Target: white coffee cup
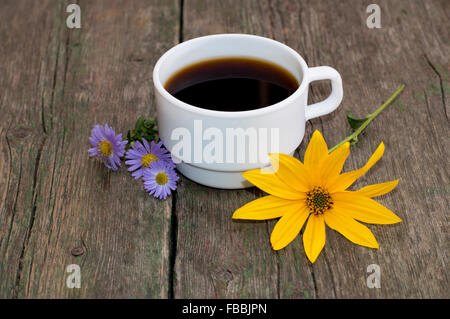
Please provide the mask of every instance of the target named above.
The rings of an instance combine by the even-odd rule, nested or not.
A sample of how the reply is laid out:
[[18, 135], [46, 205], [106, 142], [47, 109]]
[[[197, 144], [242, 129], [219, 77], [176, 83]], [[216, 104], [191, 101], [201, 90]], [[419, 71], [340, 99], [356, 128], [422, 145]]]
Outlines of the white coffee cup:
[[[303, 139], [306, 120], [330, 113], [338, 107], [343, 97], [342, 81], [340, 75], [335, 69], [325, 66], [309, 68], [302, 57], [290, 47], [274, 40], [258, 36], [242, 34], [219, 34], [196, 38], [177, 45], [166, 52], [156, 63], [153, 73], [156, 99], [157, 119], [159, 135], [165, 146], [172, 154], [174, 160], [178, 162], [177, 169], [188, 178], [201, 184], [217, 188], [234, 189], [252, 186], [240, 175], [245, 171], [270, 165], [268, 153], [278, 153], [293, 154]], [[278, 103], [265, 107], [248, 111], [227, 112], [204, 109], [183, 102], [171, 95], [164, 87], [165, 83], [174, 73], [187, 66], [197, 62], [220, 57], [246, 57], [262, 59], [274, 63], [290, 72], [300, 84], [297, 90], [287, 98]], [[225, 161], [212, 161], [201, 156], [213, 137], [226, 137], [228, 132], [240, 128], [246, 133], [257, 131], [258, 141], [265, 154], [255, 162], [251, 147], [252, 141], [249, 134], [245, 148], [237, 142], [222, 142], [222, 150], [214, 149], [214, 155], [221, 153]], [[332, 92], [326, 100], [307, 106], [308, 88], [310, 83], [319, 80], [331, 80]], [[236, 155], [234, 160], [226, 157], [230, 154]], [[265, 131], [268, 139], [260, 138]], [[214, 145], [220, 147], [220, 143]]]

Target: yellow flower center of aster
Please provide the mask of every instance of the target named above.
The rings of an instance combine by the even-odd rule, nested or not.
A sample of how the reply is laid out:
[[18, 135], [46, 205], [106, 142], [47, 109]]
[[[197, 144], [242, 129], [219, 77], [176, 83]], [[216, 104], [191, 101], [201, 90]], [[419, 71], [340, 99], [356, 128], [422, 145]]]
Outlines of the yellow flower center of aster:
[[162, 172], [161, 172], [157, 174], [155, 179], [158, 184], [161, 185], [165, 185], [168, 181], [168, 177], [166, 173]]
[[104, 139], [98, 143], [99, 149], [99, 153], [103, 154], [104, 155], [109, 157], [112, 154], [113, 148], [112, 144], [108, 141]]
[[307, 192], [306, 200], [306, 204], [311, 214], [319, 215], [330, 209], [332, 207], [333, 203], [330, 193], [321, 187], [314, 187], [311, 191]]
[[153, 161], [157, 162], [158, 160], [156, 155], [150, 153], [143, 156], [141, 162], [142, 160], [142, 166], [144, 166], [148, 168]]

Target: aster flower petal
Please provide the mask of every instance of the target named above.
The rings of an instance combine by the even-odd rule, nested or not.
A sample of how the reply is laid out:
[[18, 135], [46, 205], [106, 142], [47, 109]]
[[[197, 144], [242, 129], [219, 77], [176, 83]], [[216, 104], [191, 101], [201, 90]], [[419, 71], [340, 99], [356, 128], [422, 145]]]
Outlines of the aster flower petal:
[[233, 219], [256, 220], [264, 220], [277, 218], [282, 216], [290, 207], [294, 207], [295, 209], [299, 209], [302, 205], [297, 201], [288, 200], [271, 195], [268, 195], [255, 200], [248, 203], [235, 211], [232, 217]]
[[273, 167], [277, 176], [284, 182], [289, 185], [294, 185], [295, 188], [300, 191], [307, 191], [311, 186], [311, 177], [304, 165], [297, 159], [291, 156], [285, 154], [279, 153], [270, 153], [269, 156]]
[[345, 191], [347, 192], [333, 193], [334, 209], [340, 214], [342, 214], [360, 221], [371, 224], [392, 224], [401, 222], [401, 219], [387, 208], [370, 198], [361, 195], [356, 192]]
[[137, 170], [133, 172], [132, 171], [132, 175], [131, 173], [132, 177], [134, 177], [136, 179], [138, 179], [142, 177], [143, 175], [143, 174], [142, 170]]
[[331, 192], [343, 191], [347, 189], [351, 185], [360, 177], [366, 173], [382, 156], [384, 152], [385, 148], [384, 144], [385, 143], [381, 142], [377, 149], [372, 155], [366, 164], [360, 169], [344, 173], [334, 180], [332, 184], [328, 185]]
[[283, 248], [293, 241], [300, 231], [303, 226], [309, 215], [309, 211], [305, 205], [300, 205], [300, 207], [294, 205], [288, 206], [285, 212], [275, 226], [272, 232], [270, 240], [272, 246], [274, 250], [279, 250]]
[[132, 146], [132, 148], [128, 151], [131, 152], [129, 151], [135, 152], [138, 156], [139, 154], [140, 153], [136, 150], [141, 150], [145, 151], [149, 152], [149, 150], [147, 151], [143, 145], [140, 141], [135, 141]]
[[142, 142], [143, 146], [147, 152], [151, 152], [151, 148], [146, 139], [144, 138], [143, 137]]
[[[150, 145], [144, 137], [141, 141], [136, 141], [132, 146], [127, 152], [125, 156], [126, 159], [125, 164], [131, 166], [127, 171], [140, 171], [151, 166], [155, 162], [162, 162], [168, 167], [175, 168], [175, 165], [172, 160], [170, 153], [166, 149], [162, 148], [162, 142], [156, 143], [153, 141], [151, 141]], [[144, 174], [142, 173], [132, 174], [136, 179], [141, 177]]]
[[97, 126], [96, 124], [92, 130], [92, 136], [98, 140], [99, 140], [104, 137], [103, 136], [102, 132], [104, 131], [104, 128], [101, 126], [97, 124]]
[[179, 178], [176, 174], [173, 168], [166, 166], [164, 162], [159, 161], [152, 164], [149, 168], [145, 168], [141, 170], [144, 183], [144, 187], [147, 192], [157, 198], [162, 199], [166, 199], [171, 192], [171, 191], [176, 189], [176, 182]]
[[163, 196], [164, 195], [160, 195], [162, 194], [163, 187], [159, 187], [155, 189], [155, 194], [153, 195], [157, 198], [161, 198], [162, 200]]
[[90, 139], [89, 140], [90, 142], [93, 146], [98, 144], [99, 140], [100, 141], [97, 137], [92, 136], [88, 138]]
[[171, 183], [169, 183], [168, 186], [171, 190], [176, 190], [177, 187], [175, 182]]
[[244, 178], [251, 182], [251, 183], [267, 193], [275, 196], [287, 199], [300, 199], [305, 197], [305, 194], [282, 181], [275, 173], [269, 170], [261, 169], [254, 169], [246, 172], [242, 174]]
[[369, 185], [360, 189], [354, 192], [356, 193], [363, 196], [372, 197], [370, 198], [375, 197], [383, 195], [390, 192], [391, 191], [398, 185], [399, 179], [393, 181], [377, 184]]
[[104, 164], [105, 166], [110, 169], [114, 171], [117, 171], [118, 169], [117, 165], [113, 162], [115, 161], [106, 161], [105, 159]]
[[103, 125], [105, 126], [95, 125], [91, 132], [91, 136], [89, 137], [89, 141], [93, 147], [88, 150], [90, 157], [97, 157], [106, 167], [115, 171], [121, 166], [121, 158], [124, 154], [125, 150], [125, 145], [128, 141], [122, 141], [122, 135], [120, 134], [116, 135], [114, 130], [107, 124]]
[[307, 169], [314, 171], [318, 166], [322, 160], [328, 157], [328, 148], [326, 143], [321, 133], [317, 129], [313, 134], [305, 152], [304, 159], [304, 164]]
[[311, 214], [309, 217], [303, 236], [303, 243], [306, 254], [311, 263], [314, 263], [322, 250], [325, 244], [326, 239], [325, 228], [325, 224], [324, 220], [323, 215], [317, 215]]
[[[139, 152], [134, 149], [129, 149], [126, 154], [125, 158], [128, 159], [136, 159], [140, 160], [142, 156], [142, 153]], [[136, 143], [132, 146], [136, 147], [137, 146]]]
[[[134, 171], [141, 167], [142, 166], [141, 163], [139, 163], [131, 165], [128, 169], [128, 171]], [[127, 163], [125, 164], [129, 165], [131, 164]]]
[[338, 212], [332, 210], [324, 214], [325, 223], [331, 228], [342, 234], [345, 237], [352, 242], [359, 245], [368, 247], [373, 248], [380, 248], [372, 232], [365, 226], [355, 221], [354, 219], [338, 213]]
[[141, 165], [141, 164], [140, 160], [136, 159], [131, 159], [133, 160], [127, 160], [126, 159], [125, 164], [132, 166], [130, 165], [134, 165], [138, 164]]
[[98, 150], [95, 146], [95, 148], [91, 148], [88, 150], [90, 157], [96, 156], [98, 154]]

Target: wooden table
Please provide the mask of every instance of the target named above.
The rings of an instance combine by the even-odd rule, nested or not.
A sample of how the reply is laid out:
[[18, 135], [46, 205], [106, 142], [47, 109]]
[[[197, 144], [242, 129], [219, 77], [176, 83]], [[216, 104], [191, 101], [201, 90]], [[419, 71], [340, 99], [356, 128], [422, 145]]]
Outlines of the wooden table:
[[[433, 298], [449, 298], [448, 248], [449, 178], [449, 28], [450, 6], [448, 0], [418, 1], [402, 0], [380, 1], [382, 29], [368, 29], [366, 7], [374, 1], [254, 1], [242, 0], [78, 1], [81, 8], [82, 29], [67, 29], [66, 24], [68, 1], [0, 1], [0, 297], [9, 298], [100, 298]], [[138, 116], [155, 116], [152, 70], [155, 62], [166, 50], [182, 41], [203, 35], [230, 32], [249, 33], [273, 38], [297, 49], [310, 66], [329, 65], [341, 72], [344, 85], [344, 99], [337, 112], [308, 122], [304, 140], [296, 154], [301, 159], [314, 129], [320, 130], [331, 147], [351, 132], [345, 117], [347, 109], [361, 117], [375, 110], [403, 83], [407, 86], [399, 99], [374, 120], [353, 150], [344, 168], [350, 170], [362, 166], [382, 140], [387, 145], [384, 157], [355, 187], [401, 178], [396, 191], [376, 199], [404, 219], [402, 223], [386, 226], [369, 225], [380, 245], [379, 250], [356, 246], [333, 230], [327, 228], [327, 243], [314, 266], [305, 257], [300, 236], [285, 249], [277, 252], [270, 249], [270, 234], [275, 222], [236, 222], [230, 218], [235, 209], [264, 194], [256, 189], [230, 191], [207, 188], [182, 177], [175, 195], [164, 201], [148, 196], [124, 168], [114, 174], [87, 156], [89, 130], [97, 123], [107, 123], [122, 133], [133, 127]], [[382, 288], [368, 288], [366, 284], [369, 264], [380, 265]], [[66, 283], [70, 263], [81, 267], [81, 288], [68, 288]], [[310, 102], [320, 101], [330, 93], [329, 83], [314, 83], [310, 90]]]

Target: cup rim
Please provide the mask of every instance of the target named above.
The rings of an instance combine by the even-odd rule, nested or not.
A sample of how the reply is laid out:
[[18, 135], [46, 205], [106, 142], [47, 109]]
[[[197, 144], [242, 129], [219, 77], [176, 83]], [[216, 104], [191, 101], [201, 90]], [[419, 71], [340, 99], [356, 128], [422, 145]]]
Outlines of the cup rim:
[[[178, 44], [167, 51], [158, 59], [153, 70], [153, 80], [155, 88], [163, 97], [176, 106], [188, 111], [201, 115], [221, 117], [232, 118], [236, 118], [262, 115], [268, 113], [281, 109], [295, 101], [304, 91], [307, 86], [307, 82], [306, 80], [308, 67], [301, 55], [285, 44], [269, 38], [250, 34], [232, 33], [227, 33], [223, 34], [215, 34], [194, 38]], [[299, 63], [301, 67], [303, 75], [298, 88], [290, 96], [279, 102], [262, 108], [251, 110], [230, 112], [205, 109], [186, 103], [176, 98], [165, 89], [163, 84], [161, 83], [159, 75], [161, 67], [165, 60], [176, 51], [188, 46], [194, 42], [201, 41], [212, 38], [249, 38], [263, 40], [268, 42], [276, 46], [280, 49], [287, 51], [294, 56]]]

